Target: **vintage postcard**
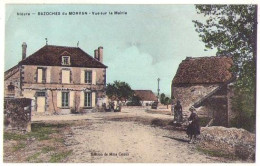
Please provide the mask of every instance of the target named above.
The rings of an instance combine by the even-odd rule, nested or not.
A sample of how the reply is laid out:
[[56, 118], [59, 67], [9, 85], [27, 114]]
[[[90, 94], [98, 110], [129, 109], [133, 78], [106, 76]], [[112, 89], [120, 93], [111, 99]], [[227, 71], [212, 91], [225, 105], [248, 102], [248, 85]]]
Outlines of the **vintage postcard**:
[[6, 3], [4, 7], [5, 11], [4, 25], [5, 31], [4, 45], [3, 116], [3, 163], [10, 163], [256, 163], [256, 83], [257, 29], [258, 7], [257, 3], [245, 4], [103, 4], [34, 4]]

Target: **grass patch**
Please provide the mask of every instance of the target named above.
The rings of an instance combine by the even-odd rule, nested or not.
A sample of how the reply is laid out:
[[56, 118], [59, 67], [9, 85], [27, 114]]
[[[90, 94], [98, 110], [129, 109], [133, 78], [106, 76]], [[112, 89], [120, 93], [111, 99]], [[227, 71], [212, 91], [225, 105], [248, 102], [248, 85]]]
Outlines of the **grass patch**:
[[44, 153], [49, 153], [47, 152], [53, 151], [57, 148], [53, 147], [52, 147], [46, 146], [48, 147], [43, 147], [41, 152]]
[[49, 135], [53, 133], [58, 133], [60, 128], [66, 127], [69, 124], [53, 124], [37, 123], [33, 123], [31, 127], [32, 128], [31, 132], [25, 134], [21, 134], [9, 132], [4, 132], [4, 140], [25, 140], [29, 138], [35, 138], [38, 140], [46, 140], [50, 139]]
[[24, 143], [19, 143], [13, 147], [13, 151], [17, 151], [26, 147], [26, 144]]
[[232, 154], [226, 153], [220, 151], [210, 150], [202, 148], [201, 148], [197, 146], [197, 150], [201, 152], [210, 156], [216, 157], [220, 157], [225, 158], [231, 160], [237, 160], [238, 158], [238, 157]]
[[31, 137], [33, 137], [39, 140], [46, 140], [50, 139], [49, 135], [53, 133], [59, 133], [58, 128], [61, 128], [67, 125], [61, 124], [51, 124], [39, 123], [35, 123], [33, 124], [32, 125], [32, 131], [29, 133], [27, 134]]
[[67, 158], [68, 156], [72, 154], [72, 150], [70, 150], [70, 151], [58, 153], [56, 153], [52, 155], [50, 160], [49, 161], [49, 162], [54, 163], [60, 162], [61, 160]]
[[35, 160], [40, 156], [41, 152], [38, 152], [34, 154], [33, 155], [28, 157], [26, 160], [29, 161]]
[[8, 132], [4, 132], [4, 140], [25, 140], [29, 137], [28, 136], [24, 134], [20, 134]]

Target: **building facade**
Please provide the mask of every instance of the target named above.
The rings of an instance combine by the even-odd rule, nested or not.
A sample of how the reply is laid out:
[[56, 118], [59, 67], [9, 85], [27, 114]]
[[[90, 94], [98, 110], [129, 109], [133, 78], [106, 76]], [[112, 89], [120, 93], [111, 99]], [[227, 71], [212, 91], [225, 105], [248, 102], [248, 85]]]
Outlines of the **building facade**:
[[32, 110], [38, 113], [53, 114], [67, 114], [73, 112], [82, 112], [99, 107], [105, 102], [106, 70], [107, 66], [103, 65], [103, 46], [94, 51], [94, 58], [78, 47], [70, 47], [46, 45], [31, 55], [26, 58], [26, 51], [27, 45], [23, 42], [22, 49], [22, 60], [15, 66], [5, 72], [5, 98], [28, 98], [32, 99]]
[[142, 106], [149, 106], [154, 102], [158, 101], [158, 100], [154, 93], [150, 90], [134, 90], [134, 95], [139, 97], [141, 99], [140, 103], [141, 101]]
[[182, 105], [184, 117], [188, 117], [190, 113], [189, 108], [194, 105], [197, 109], [199, 117], [207, 117], [213, 119], [214, 123], [212, 124], [217, 125], [227, 126], [230, 124], [230, 120], [234, 115], [232, 111], [231, 99], [233, 94], [232, 87], [232, 82], [234, 82], [234, 78], [231, 69], [233, 62], [230, 57], [212, 57], [202, 57], [192, 58], [188, 57], [184, 60], [181, 63], [172, 82], [172, 96], [175, 100], [175, 102], [179, 99]]

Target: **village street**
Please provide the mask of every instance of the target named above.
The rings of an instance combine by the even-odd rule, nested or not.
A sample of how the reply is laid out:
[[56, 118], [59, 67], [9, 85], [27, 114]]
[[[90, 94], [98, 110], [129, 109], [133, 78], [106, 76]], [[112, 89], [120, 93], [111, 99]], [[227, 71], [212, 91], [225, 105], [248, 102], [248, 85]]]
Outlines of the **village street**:
[[[69, 150], [73, 150], [72, 154], [66, 158], [63, 162], [94, 162], [98, 163], [107, 162], [135, 162], [176, 163], [192, 162], [196, 163], [227, 162], [222, 159], [208, 156], [196, 150], [196, 146], [193, 144], [188, 144], [186, 135], [184, 131], [176, 131], [160, 127], [161, 123], [155, 122], [159, 119], [167, 123], [171, 123], [172, 117], [169, 115], [170, 111], [162, 111], [159, 113], [146, 111], [145, 107], [139, 108], [132, 108], [126, 107], [120, 112], [105, 112], [91, 113], [83, 115], [64, 115], [39, 117], [35, 116], [32, 118], [33, 122], [49, 122], [54, 120], [60, 123], [64, 123], [69, 120], [73, 122], [69, 132], [64, 132], [65, 136], [65, 144]], [[155, 125], [150, 125], [154, 122]]]

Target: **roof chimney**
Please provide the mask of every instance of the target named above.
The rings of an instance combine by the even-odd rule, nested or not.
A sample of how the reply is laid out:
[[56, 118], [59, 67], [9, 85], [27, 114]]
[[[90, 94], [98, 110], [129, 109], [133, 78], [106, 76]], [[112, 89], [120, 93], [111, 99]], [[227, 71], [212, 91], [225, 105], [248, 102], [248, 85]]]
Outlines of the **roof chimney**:
[[98, 59], [102, 64], [103, 62], [103, 47], [101, 46], [99, 47], [98, 48], [98, 53], [99, 59]]
[[22, 46], [22, 59], [23, 61], [26, 57], [26, 53], [27, 45], [24, 41], [23, 43]]
[[94, 51], [94, 58], [98, 60], [99, 60], [98, 51], [98, 49], [97, 49], [95, 50]]

